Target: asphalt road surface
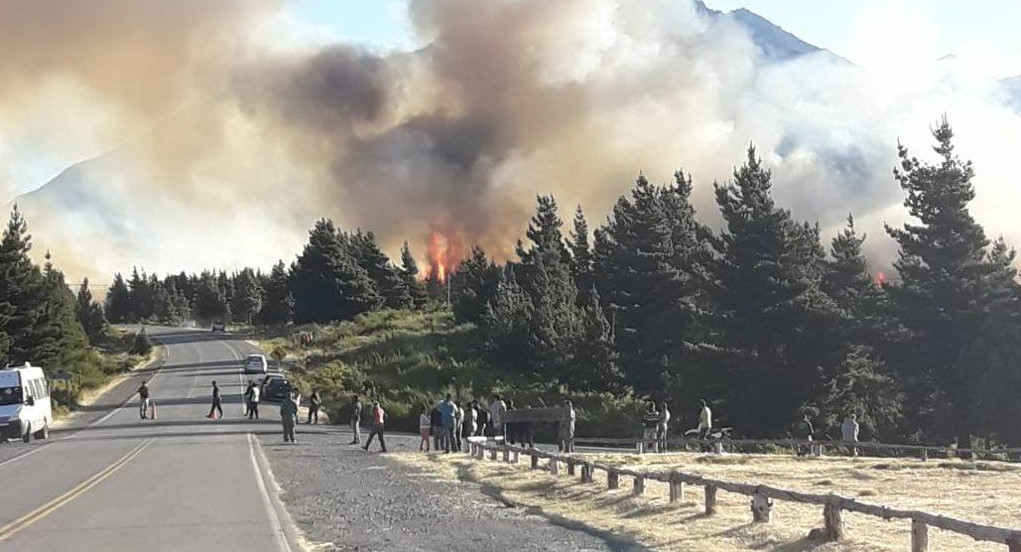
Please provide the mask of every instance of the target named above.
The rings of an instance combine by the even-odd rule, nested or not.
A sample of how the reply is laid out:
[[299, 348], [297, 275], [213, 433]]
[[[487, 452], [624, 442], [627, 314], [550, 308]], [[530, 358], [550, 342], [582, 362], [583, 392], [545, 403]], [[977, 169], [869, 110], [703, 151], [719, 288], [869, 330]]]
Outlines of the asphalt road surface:
[[[117, 550], [174, 551], [200, 550], [295, 551], [286, 514], [278, 501], [265, 456], [254, 433], [277, 433], [279, 413], [269, 405], [263, 423], [243, 420], [241, 359], [252, 349], [247, 344], [205, 331], [151, 329], [150, 334], [166, 346], [162, 361], [118, 386], [65, 430], [51, 431], [50, 439], [26, 445], [14, 440], [0, 446], [0, 551], [104, 551]], [[149, 380], [158, 415], [156, 420], [140, 420], [135, 390], [142, 378]], [[220, 383], [225, 419], [208, 420], [212, 379]]]

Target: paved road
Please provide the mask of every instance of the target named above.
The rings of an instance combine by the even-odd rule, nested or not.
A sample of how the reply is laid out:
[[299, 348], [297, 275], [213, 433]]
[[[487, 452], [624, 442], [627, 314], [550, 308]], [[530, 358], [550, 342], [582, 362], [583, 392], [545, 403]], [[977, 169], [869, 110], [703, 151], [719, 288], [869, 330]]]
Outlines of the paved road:
[[[280, 520], [286, 518], [273, 492], [266, 461], [254, 433], [276, 433], [278, 425], [276, 412], [260, 424], [241, 419], [241, 359], [251, 349], [247, 344], [204, 332], [158, 329], [150, 333], [167, 347], [163, 365], [126, 382], [108, 395], [120, 403], [137, 387], [139, 378], [149, 377], [154, 400], [158, 403], [158, 420], [140, 421], [136, 399], [105, 413], [100, 405], [77, 420], [77, 427], [52, 432], [50, 441], [26, 446], [18, 441], [0, 445], [0, 495], [0, 550], [75, 551], [141, 550], [152, 551], [221, 550], [276, 551], [292, 549]], [[215, 378], [222, 388], [226, 418], [214, 421], [205, 418], [209, 408], [210, 383]]]

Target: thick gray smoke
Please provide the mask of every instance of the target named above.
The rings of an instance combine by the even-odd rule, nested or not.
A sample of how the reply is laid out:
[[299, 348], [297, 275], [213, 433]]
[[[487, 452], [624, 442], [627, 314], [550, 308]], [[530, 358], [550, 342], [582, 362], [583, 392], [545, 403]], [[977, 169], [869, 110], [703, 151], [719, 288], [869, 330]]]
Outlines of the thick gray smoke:
[[[109, 28], [82, 15], [85, 30], [69, 34], [50, 56], [21, 46], [13, 60], [0, 61], [0, 125], [23, 126], [27, 90], [56, 88], [55, 97], [93, 97], [107, 109], [84, 112], [116, 151], [90, 171], [82, 204], [101, 204], [109, 215], [62, 217], [63, 210], [37, 209], [34, 235], [82, 272], [110, 271], [138, 263], [162, 271], [213, 265], [267, 264], [296, 252], [314, 218], [330, 215], [342, 226], [372, 228], [392, 249], [405, 238], [422, 247], [434, 230], [505, 254], [522, 233], [536, 193], [555, 193], [567, 212], [580, 202], [596, 224], [640, 171], [663, 182], [679, 167], [695, 174], [697, 203], [706, 220], [715, 220], [710, 183], [727, 178], [751, 141], [773, 166], [778, 199], [800, 216], [835, 228], [851, 211], [871, 236], [870, 249], [880, 264], [893, 252], [878, 228], [904, 219], [900, 192], [890, 175], [898, 137], [920, 154], [927, 152], [929, 126], [945, 112], [959, 130], [961, 155], [974, 158], [979, 171], [977, 216], [993, 232], [1021, 238], [1005, 207], [1021, 193], [1008, 183], [1009, 144], [1021, 139], [1021, 118], [998, 97], [994, 84], [945, 65], [910, 86], [892, 86], [824, 51], [781, 63], [764, 56], [741, 25], [729, 18], [711, 18], [687, 0], [618, 3], [614, 0], [411, 0], [409, 17], [425, 47], [415, 52], [381, 53], [343, 44], [281, 48], [266, 29], [277, 13], [273, 4], [233, 2], [175, 2], [175, 14], [151, 13], [131, 1], [90, 2], [89, 18], [125, 21]], [[55, 7], [39, 2], [0, 7], [0, 38], [7, 20], [29, 26]], [[63, 32], [55, 23], [28, 34], [40, 50], [47, 48], [43, 34]], [[59, 64], [67, 49], [75, 63]], [[149, 28], [158, 30], [151, 45], [145, 35]]]

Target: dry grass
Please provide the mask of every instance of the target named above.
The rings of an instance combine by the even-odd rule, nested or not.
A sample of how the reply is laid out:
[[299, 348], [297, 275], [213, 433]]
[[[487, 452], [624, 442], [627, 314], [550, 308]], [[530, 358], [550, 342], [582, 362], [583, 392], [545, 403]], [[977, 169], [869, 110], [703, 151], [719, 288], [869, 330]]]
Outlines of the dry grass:
[[[687, 486], [683, 502], [669, 504], [666, 484], [647, 482], [644, 497], [633, 497], [631, 482], [622, 477], [620, 490], [608, 491], [601, 471], [593, 484], [581, 484], [578, 477], [568, 477], [563, 468], [560, 476], [529, 469], [526, 457], [517, 465], [471, 459], [462, 455], [427, 455], [407, 453], [393, 456], [442, 478], [472, 481], [514, 503], [539, 508], [547, 513], [631, 538], [654, 549], [668, 551], [724, 551], [737, 550], [806, 551], [902, 551], [910, 549], [909, 521], [888, 522], [869, 516], [845, 513], [844, 519], [849, 541], [821, 545], [805, 538], [811, 529], [822, 525], [821, 507], [777, 501], [771, 525], [752, 524], [748, 497], [722, 492], [718, 493], [718, 514], [710, 519], [703, 516], [703, 489]], [[672, 468], [725, 480], [766, 484], [813, 493], [831, 492], [871, 503], [929, 511], [980, 523], [1021, 528], [1021, 467], [1007, 464], [983, 463], [830, 458], [801, 458], [770, 456], [705, 456], [694, 454], [661, 455], [591, 455], [602, 463], [652, 469]], [[933, 529], [930, 533], [930, 551], [1006, 551], [1005, 545], [975, 543], [966, 537]]]

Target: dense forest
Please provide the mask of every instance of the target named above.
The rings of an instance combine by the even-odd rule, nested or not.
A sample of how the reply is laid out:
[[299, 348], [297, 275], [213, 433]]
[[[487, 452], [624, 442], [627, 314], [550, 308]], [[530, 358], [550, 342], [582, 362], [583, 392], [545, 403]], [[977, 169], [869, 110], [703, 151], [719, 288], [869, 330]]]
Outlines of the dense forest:
[[498, 263], [476, 246], [443, 283], [435, 270], [422, 276], [406, 243], [398, 264], [387, 257], [370, 232], [338, 230], [329, 219], [316, 223], [302, 252], [290, 266], [279, 262], [268, 275], [251, 269], [160, 277], [134, 271], [128, 279], [117, 275], [107, 295], [106, 314], [112, 321], [232, 320], [264, 325], [328, 323], [383, 309], [420, 309], [448, 301], [457, 321], [477, 329], [492, 369], [558, 389], [644, 396], [690, 406], [705, 398], [744, 436], [777, 436], [806, 414], [830, 427], [850, 412], [857, 414], [866, 436], [900, 441], [967, 444], [972, 438], [1017, 445], [1021, 440], [1021, 295], [1012, 250], [1002, 239], [990, 240], [967, 208], [974, 195], [972, 165], [954, 155], [952, 130], [945, 121], [934, 130], [936, 163], [919, 160], [901, 146], [894, 178], [904, 191], [911, 222], [885, 230], [899, 245], [895, 278], [879, 282], [862, 255], [865, 239], [848, 216], [846, 228], [824, 246], [818, 224], [799, 220], [773, 201], [771, 175], [752, 148], [729, 182], [713, 185], [723, 224], [718, 231], [700, 222], [691, 201], [692, 179], [679, 171], [672, 183], [658, 185], [640, 176], [627, 194], [619, 198], [605, 223], [592, 231], [580, 207], [567, 222], [553, 196], [541, 196], [513, 260]]

